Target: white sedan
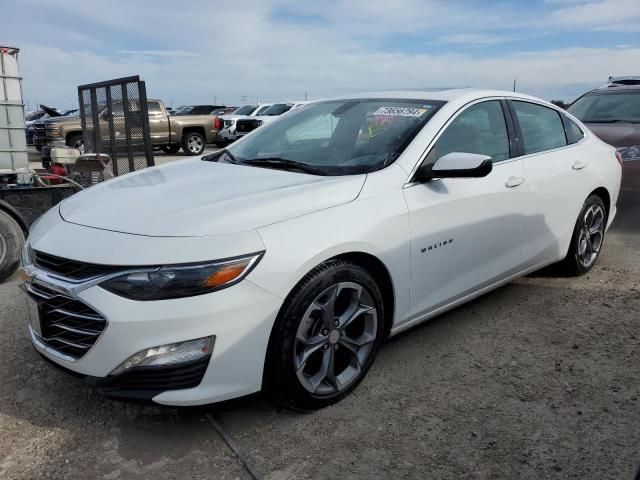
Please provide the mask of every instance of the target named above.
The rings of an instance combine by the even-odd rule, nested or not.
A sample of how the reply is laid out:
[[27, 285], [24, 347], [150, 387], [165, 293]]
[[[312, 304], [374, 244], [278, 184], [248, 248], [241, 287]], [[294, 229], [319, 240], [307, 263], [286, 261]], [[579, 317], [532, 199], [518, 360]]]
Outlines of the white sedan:
[[69, 198], [43, 216], [32, 229], [22, 255], [31, 342], [44, 357], [111, 397], [145, 399], [164, 405], [206, 404], [265, 390], [280, 403], [303, 409], [321, 408], [345, 396], [363, 379], [384, 339], [544, 266], [558, 262], [571, 274], [583, 274], [593, 267], [601, 251], [606, 230], [615, 216], [622, 169], [614, 148], [602, 142], [570, 114], [538, 98], [502, 91], [451, 90], [439, 92], [409, 92], [365, 94], [321, 101], [304, 106], [259, 129], [228, 148], [205, 157], [163, 165], [108, 181]]

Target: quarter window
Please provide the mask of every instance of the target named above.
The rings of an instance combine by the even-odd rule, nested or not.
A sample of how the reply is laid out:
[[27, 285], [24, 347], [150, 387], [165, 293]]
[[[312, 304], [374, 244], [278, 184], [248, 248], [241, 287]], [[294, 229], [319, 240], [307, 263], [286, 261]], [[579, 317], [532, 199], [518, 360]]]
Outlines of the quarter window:
[[559, 113], [553, 109], [532, 103], [519, 101], [511, 101], [513, 105], [523, 138], [524, 154], [530, 154], [561, 147], [567, 145], [563, 124]]
[[565, 126], [565, 130], [568, 144], [574, 144], [580, 141], [584, 137], [584, 133], [577, 124], [564, 115], [563, 117]]
[[472, 106], [463, 111], [446, 129], [436, 142], [426, 158], [426, 163], [433, 163], [442, 156], [452, 152], [462, 152], [480, 154], [490, 156], [493, 162], [509, 159], [509, 141], [507, 128], [502, 107], [500, 101], [487, 101]]

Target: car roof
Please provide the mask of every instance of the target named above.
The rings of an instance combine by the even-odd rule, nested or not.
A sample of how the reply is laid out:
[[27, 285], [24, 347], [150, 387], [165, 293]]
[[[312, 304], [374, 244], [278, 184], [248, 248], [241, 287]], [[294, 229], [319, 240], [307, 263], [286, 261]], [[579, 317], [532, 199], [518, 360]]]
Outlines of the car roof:
[[589, 94], [593, 93], [600, 94], [612, 94], [617, 92], [632, 91], [640, 91], [640, 85], [635, 85], [613, 84], [608, 84], [590, 91]]
[[504, 97], [517, 98], [539, 102], [550, 103], [539, 98], [525, 94], [517, 92], [501, 90], [495, 90], [468, 88], [462, 88], [458, 89], [426, 90], [407, 90], [385, 91], [379, 91], [360, 93], [320, 99], [316, 101], [351, 99], [363, 99], [372, 98], [389, 99], [432, 100], [449, 102], [456, 100], [462, 102], [466, 102], [488, 97]]

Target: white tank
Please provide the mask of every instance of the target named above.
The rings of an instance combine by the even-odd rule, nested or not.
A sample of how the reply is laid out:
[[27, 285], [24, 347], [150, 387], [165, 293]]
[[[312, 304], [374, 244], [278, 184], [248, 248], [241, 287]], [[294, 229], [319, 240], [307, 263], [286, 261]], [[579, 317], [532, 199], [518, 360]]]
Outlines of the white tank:
[[18, 60], [18, 48], [0, 46], [0, 174], [12, 172], [23, 173], [28, 170], [28, 162], [25, 131], [24, 113], [22, 96], [21, 81]]

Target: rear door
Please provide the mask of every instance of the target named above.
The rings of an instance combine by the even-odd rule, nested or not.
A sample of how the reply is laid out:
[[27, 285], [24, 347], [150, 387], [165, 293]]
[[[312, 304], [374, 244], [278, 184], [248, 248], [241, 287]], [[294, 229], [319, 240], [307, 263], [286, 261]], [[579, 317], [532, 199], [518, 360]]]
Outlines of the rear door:
[[168, 118], [166, 114], [163, 110], [159, 102], [155, 101], [148, 101], [148, 110], [150, 133], [151, 141], [153, 145], [161, 145], [169, 142], [169, 127]]
[[526, 173], [526, 189], [531, 195], [522, 243], [526, 266], [532, 266], [555, 261], [565, 253], [573, 231], [579, 209], [584, 199], [580, 190], [580, 171], [588, 167], [588, 159], [581, 157], [579, 148], [569, 145], [565, 132], [562, 115], [554, 109], [540, 104], [519, 100], [510, 100], [509, 102], [519, 142], [520, 157]]
[[505, 102], [495, 98], [471, 104], [449, 122], [436, 140], [423, 162], [431, 163], [450, 152], [467, 152], [492, 156], [493, 171], [485, 178], [455, 178], [437, 179], [424, 183], [407, 185], [404, 192], [409, 211], [411, 234], [411, 288], [412, 318], [425, 314], [513, 274], [521, 269], [522, 257], [521, 253], [522, 231], [528, 196], [523, 187], [525, 181], [522, 163], [516, 158], [515, 141], [510, 141], [511, 119]]

